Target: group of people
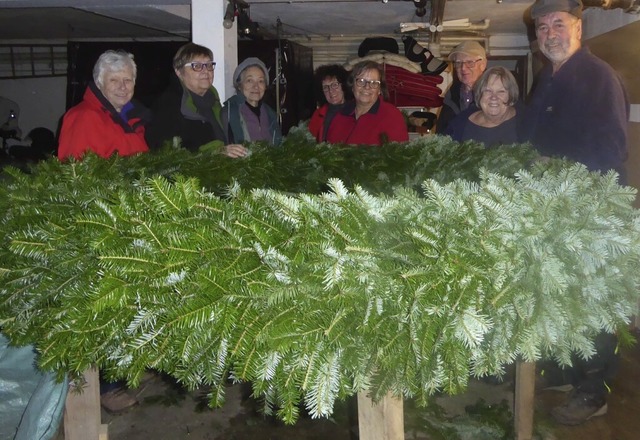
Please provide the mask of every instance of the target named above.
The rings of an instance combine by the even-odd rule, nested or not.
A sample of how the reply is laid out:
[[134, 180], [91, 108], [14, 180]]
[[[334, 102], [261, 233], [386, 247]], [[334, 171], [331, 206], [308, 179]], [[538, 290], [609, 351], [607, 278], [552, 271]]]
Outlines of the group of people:
[[[127, 52], [109, 50], [101, 55], [94, 66], [93, 81], [88, 85], [81, 103], [73, 107], [64, 115], [59, 140], [58, 155], [61, 159], [72, 157], [79, 159], [89, 150], [103, 157], [108, 157], [114, 154], [125, 156], [158, 149], [167, 143], [193, 151], [213, 142], [223, 142], [222, 152], [231, 157], [242, 157], [249, 154], [243, 142], [265, 141], [272, 145], [279, 145], [283, 138], [276, 112], [263, 101], [269, 79], [268, 69], [260, 59], [252, 57], [241, 62], [234, 71], [233, 80], [237, 93], [222, 105], [217, 91], [212, 84], [216, 65], [211, 49], [189, 42], [179, 49], [173, 58], [174, 80], [149, 111], [133, 98], [137, 69], [133, 55]], [[386, 89], [383, 70], [378, 63], [366, 61], [356, 65], [349, 75], [342, 66], [322, 66], [317, 73], [323, 104], [312, 116], [309, 126], [317, 140], [337, 143], [379, 145], [388, 142], [408, 141], [408, 131], [404, 116], [396, 107], [383, 99]]]
[[[623, 165], [627, 157], [627, 123], [629, 119], [629, 103], [621, 81], [613, 69], [581, 46], [583, 5], [581, 0], [536, 0], [530, 9], [540, 50], [550, 63], [542, 70], [527, 106], [521, 104], [518, 83], [505, 67], [487, 67], [486, 51], [476, 42], [466, 41], [449, 53], [458, 79], [446, 94], [436, 130], [460, 141], [471, 139], [485, 143], [486, 147], [529, 141], [545, 156], [564, 156], [584, 164], [593, 171], [617, 170], [622, 184], [626, 183]], [[265, 141], [276, 146], [283, 140], [275, 112], [262, 101], [270, 76], [263, 62], [256, 58], [247, 58], [234, 70], [233, 79], [237, 93], [223, 105], [212, 83], [216, 64], [210, 49], [190, 42], [179, 49], [173, 60], [176, 81], [159, 99], [150, 112], [133, 100], [137, 67], [130, 53], [109, 50], [100, 56], [93, 73], [94, 82], [87, 87], [83, 102], [69, 110], [64, 117], [59, 143], [59, 158], [80, 157], [90, 149], [105, 158], [113, 154], [129, 155], [159, 148], [168, 142], [193, 151], [213, 141], [222, 143], [224, 155], [242, 157], [248, 154], [244, 141]], [[385, 100], [386, 87], [383, 68], [374, 61], [362, 61], [349, 72], [337, 65], [322, 66], [315, 71], [319, 105], [308, 124], [309, 130], [318, 142], [371, 145], [408, 141], [407, 124], [400, 110]], [[572, 373], [572, 381], [577, 390], [572, 399], [553, 413], [560, 422], [574, 424], [606, 411], [607, 382], [614, 372], [616, 337], [603, 333], [597, 340], [598, 354], [586, 364], [578, 359]]]
[[407, 124], [404, 117], [399, 109], [384, 99], [386, 92], [386, 85], [381, 65], [373, 61], [362, 61], [354, 66], [349, 74], [342, 66], [336, 65], [321, 66], [317, 69], [315, 83], [321, 87], [317, 92], [319, 105], [309, 121], [309, 130], [318, 142], [338, 143], [362, 145], [381, 145], [388, 142], [403, 142], [409, 139]]
[[476, 41], [465, 41], [451, 51], [449, 57], [453, 64], [456, 75], [456, 80], [445, 96], [443, 107], [437, 122], [437, 132], [449, 135], [456, 141], [474, 140], [482, 143], [489, 148], [499, 145], [505, 145], [524, 142], [524, 113], [519, 94], [519, 87], [515, 78], [509, 70], [501, 66], [495, 66], [487, 69], [487, 59], [485, 49]]
[[[93, 80], [86, 89], [82, 102], [72, 108], [64, 115], [59, 138], [58, 155], [60, 159], [81, 159], [89, 150], [104, 158], [114, 155], [129, 156], [161, 148], [167, 144], [196, 152], [200, 147], [217, 142], [225, 155], [234, 158], [247, 156], [248, 150], [241, 144], [246, 141], [264, 141], [276, 146], [282, 141], [282, 135], [275, 113], [263, 100], [269, 79], [269, 73], [264, 63], [257, 58], [248, 58], [236, 67], [233, 78], [237, 93], [222, 106], [217, 90], [212, 85], [216, 63], [211, 50], [201, 45], [189, 43], [182, 46], [173, 57], [174, 83], [159, 97], [151, 111], [133, 99], [137, 70], [133, 55], [127, 52], [109, 50], [100, 55], [93, 69]], [[137, 399], [120, 384], [101, 381], [101, 405], [109, 411], [117, 413], [137, 403]]]
[[100, 56], [93, 69], [93, 80], [86, 89], [82, 102], [70, 109], [64, 116], [59, 138], [58, 157], [62, 159], [71, 157], [79, 159], [90, 150], [104, 158], [116, 154], [124, 156], [147, 152], [168, 144], [194, 151], [213, 142], [220, 142], [222, 153], [230, 157], [245, 157], [248, 151], [241, 143], [263, 141], [276, 146], [282, 142], [282, 134], [275, 112], [263, 100], [269, 80], [269, 71], [259, 58], [248, 58], [238, 65], [233, 75], [234, 85], [237, 93], [222, 105], [217, 91], [212, 84], [216, 64], [211, 50], [195, 43], [187, 43], [178, 50], [173, 59], [174, 80], [149, 111], [133, 98], [137, 69], [133, 55], [127, 52], [110, 50]]
[[467, 41], [456, 47], [449, 55], [456, 73], [456, 80], [445, 96], [444, 104], [437, 122], [437, 132], [449, 135], [456, 141], [474, 140], [483, 143], [488, 147], [504, 144], [531, 142], [543, 156], [563, 156], [582, 163], [592, 170], [603, 172], [614, 169], [620, 176], [620, 183], [627, 183], [624, 163], [627, 158], [627, 124], [629, 120], [629, 101], [620, 78], [608, 64], [593, 55], [581, 44], [582, 28], [582, 0], [537, 0], [531, 8], [539, 49], [549, 62], [541, 71], [526, 107], [519, 98], [518, 85], [511, 72], [500, 66], [488, 68], [485, 50], [477, 42]]
[[[450, 57], [454, 64], [458, 81], [447, 93], [438, 128], [458, 141], [472, 139], [483, 142], [488, 146], [528, 141], [544, 156], [566, 157], [583, 164], [592, 171], [606, 172], [613, 169], [619, 176], [619, 183], [626, 184], [625, 162], [627, 158], [627, 129], [630, 106], [622, 81], [610, 66], [592, 54], [582, 43], [582, 0], [536, 0], [531, 9], [539, 49], [549, 62], [540, 72], [526, 107], [519, 103], [517, 83], [510, 72], [500, 67], [486, 68], [486, 56], [480, 44], [466, 41], [451, 52]], [[588, 360], [575, 356], [572, 368], [560, 369], [553, 363], [546, 364], [546, 382], [550, 388], [574, 389], [565, 403], [553, 409], [552, 414], [557, 421], [564, 424], [575, 425], [606, 412], [609, 386], [617, 370], [617, 340], [616, 335], [602, 332], [595, 339], [596, 354]]]

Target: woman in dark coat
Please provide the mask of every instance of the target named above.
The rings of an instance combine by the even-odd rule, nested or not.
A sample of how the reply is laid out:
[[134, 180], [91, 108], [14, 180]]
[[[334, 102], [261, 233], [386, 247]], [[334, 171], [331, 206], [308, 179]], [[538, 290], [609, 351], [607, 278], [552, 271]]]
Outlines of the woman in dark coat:
[[158, 149], [167, 144], [196, 152], [202, 146], [218, 140], [224, 146], [222, 152], [231, 157], [243, 157], [247, 152], [243, 145], [229, 144], [221, 120], [221, 105], [218, 91], [212, 86], [216, 64], [213, 60], [213, 54], [211, 50], [203, 46], [188, 42], [178, 50], [173, 59], [173, 67], [177, 80], [165, 91], [154, 105], [152, 111], [152, 120], [147, 130], [146, 139], [151, 149]]

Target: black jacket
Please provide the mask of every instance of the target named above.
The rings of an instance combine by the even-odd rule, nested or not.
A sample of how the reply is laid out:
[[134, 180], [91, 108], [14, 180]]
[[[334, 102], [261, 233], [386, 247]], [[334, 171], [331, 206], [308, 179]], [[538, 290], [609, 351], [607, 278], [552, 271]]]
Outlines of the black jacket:
[[145, 138], [151, 150], [156, 150], [160, 148], [166, 143], [173, 143], [175, 137], [180, 138], [180, 145], [190, 151], [197, 151], [199, 147], [214, 140], [226, 141], [220, 120], [221, 106], [217, 91], [212, 87], [215, 99], [213, 110], [218, 122], [218, 127], [214, 127], [210, 120], [198, 114], [189, 93], [184, 89], [179, 81], [175, 80], [172, 84], [158, 99], [152, 107], [152, 118], [146, 130]]
[[436, 133], [441, 134], [445, 134], [449, 123], [455, 116], [461, 112], [460, 103], [461, 91], [462, 83], [456, 78], [446, 94], [444, 98], [444, 102], [436, 123]]

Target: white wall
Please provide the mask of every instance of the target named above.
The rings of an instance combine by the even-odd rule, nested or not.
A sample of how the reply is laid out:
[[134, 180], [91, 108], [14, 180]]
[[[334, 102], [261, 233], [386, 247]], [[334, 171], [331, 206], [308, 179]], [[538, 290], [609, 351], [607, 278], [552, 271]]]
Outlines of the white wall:
[[192, 41], [211, 49], [214, 55], [214, 59], [217, 63], [213, 84], [218, 92], [222, 102], [235, 94], [232, 77], [235, 69], [238, 64], [237, 50], [237, 20], [234, 20], [233, 25], [230, 29], [225, 29], [222, 25], [228, 0], [191, 0], [191, 11]]
[[9, 79], [0, 79], [0, 95], [15, 101], [20, 107], [19, 125], [25, 137], [30, 130], [36, 127], [46, 127], [55, 133], [59, 120], [65, 112], [67, 77], [49, 77], [47, 78]]

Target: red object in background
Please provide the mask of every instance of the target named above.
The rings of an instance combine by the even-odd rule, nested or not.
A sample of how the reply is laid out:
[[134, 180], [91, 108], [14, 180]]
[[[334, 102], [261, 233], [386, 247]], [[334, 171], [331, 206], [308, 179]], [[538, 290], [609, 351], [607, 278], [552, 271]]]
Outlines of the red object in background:
[[443, 103], [442, 90], [436, 86], [443, 82], [443, 77], [439, 75], [426, 75], [418, 73], [414, 73], [400, 67], [385, 63], [384, 67], [387, 86], [390, 102], [397, 106], [403, 107], [407, 106], [418, 107], [440, 107]]

